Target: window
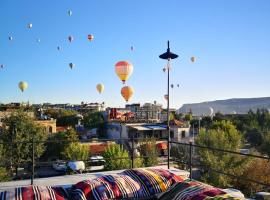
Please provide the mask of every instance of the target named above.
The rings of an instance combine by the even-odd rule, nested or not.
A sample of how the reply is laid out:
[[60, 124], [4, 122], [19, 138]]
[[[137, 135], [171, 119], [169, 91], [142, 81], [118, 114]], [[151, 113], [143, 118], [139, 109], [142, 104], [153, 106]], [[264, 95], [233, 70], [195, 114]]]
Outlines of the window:
[[49, 133], [52, 133], [53, 131], [53, 129], [50, 125], [49, 129]]
[[174, 138], [174, 132], [172, 131], [170, 131], [170, 137], [173, 138]]
[[182, 131], [181, 134], [181, 138], [185, 138], [186, 136], [186, 131]]

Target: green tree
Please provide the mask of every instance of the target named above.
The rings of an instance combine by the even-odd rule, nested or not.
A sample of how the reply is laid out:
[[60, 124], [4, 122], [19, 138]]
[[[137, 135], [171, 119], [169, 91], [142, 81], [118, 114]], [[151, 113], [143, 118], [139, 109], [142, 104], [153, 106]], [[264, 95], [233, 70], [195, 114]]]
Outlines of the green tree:
[[75, 126], [78, 122], [78, 112], [73, 110], [57, 109], [49, 109], [45, 111], [44, 114], [49, 116], [55, 119], [57, 119], [57, 126], [70, 126], [75, 127]]
[[250, 130], [247, 130], [245, 134], [246, 135], [244, 135], [246, 139], [251, 145], [256, 147], [257, 145], [257, 147], [261, 145], [263, 141], [263, 136], [262, 134], [258, 129], [254, 128]]
[[104, 170], [111, 170], [126, 169], [130, 167], [130, 161], [128, 151], [124, 149], [123, 145], [113, 144], [109, 146], [108, 146], [106, 150], [104, 151], [103, 155], [105, 162]]
[[98, 129], [98, 133], [100, 137], [104, 137], [106, 136], [105, 129], [105, 121], [103, 117], [101, 112], [90, 112], [85, 114], [83, 119], [83, 123], [85, 127], [90, 129], [95, 128], [97, 128]]
[[268, 155], [269, 159], [270, 157], [270, 132], [268, 132], [263, 135], [263, 140], [262, 144], [260, 148], [261, 152]]
[[47, 134], [44, 128], [38, 125], [26, 114], [23, 111], [19, 110], [14, 112], [8, 117], [6, 117], [3, 121], [4, 128], [3, 133], [1, 136], [1, 140], [4, 142], [3, 149], [3, 155], [4, 159], [10, 161], [9, 165], [11, 170], [16, 169], [21, 165], [31, 161], [32, 155], [32, 140], [39, 141], [34, 144], [35, 154], [35, 159], [39, 158], [45, 150], [45, 145], [40, 141], [46, 141], [47, 137]]
[[141, 153], [143, 157], [143, 165], [146, 167], [154, 166], [158, 164], [158, 152], [156, 146], [156, 140], [153, 138], [149, 138], [141, 143], [140, 146], [139, 150]]
[[84, 161], [89, 160], [90, 153], [90, 149], [89, 146], [81, 144], [78, 142], [73, 142], [67, 146], [62, 153], [63, 156], [65, 160], [72, 161]]
[[172, 146], [171, 149], [171, 157], [173, 157], [177, 163], [180, 169], [185, 169], [186, 171], [187, 167], [187, 162], [189, 159], [189, 146], [186, 146], [179, 145], [175, 146]]
[[[11, 180], [11, 176], [9, 174], [6, 168], [5, 167], [6, 165], [4, 161], [5, 161], [4, 158], [3, 149], [3, 145], [0, 143], [0, 182], [3, 182]], [[1, 143], [2, 141], [0, 140]]]
[[191, 121], [192, 119], [192, 114], [186, 114], [185, 117], [186, 122], [187, 121]]
[[66, 148], [71, 144], [74, 142], [78, 142], [78, 136], [76, 132], [73, 128], [71, 128], [64, 132], [60, 132], [53, 135], [49, 138], [46, 144], [47, 148], [46, 147], [46, 151], [43, 156], [42, 156], [44, 160], [51, 159], [63, 159], [63, 153]]
[[[229, 121], [221, 121], [217, 122], [214, 122], [210, 129], [208, 131], [202, 130], [199, 134], [195, 141], [195, 143], [199, 145], [222, 149], [234, 151], [239, 151], [241, 144], [241, 137], [240, 133], [236, 130], [235, 126]], [[197, 153], [199, 154], [202, 166], [205, 166], [205, 170], [211, 169], [219, 171], [226, 173], [237, 175], [237, 174], [241, 175], [242, 167], [249, 161], [242, 157], [237, 155], [204, 149], [199, 148]], [[229, 187], [232, 183], [232, 179], [228, 176], [213, 172], [209, 173], [205, 172], [202, 177], [202, 180], [212, 184], [219, 187]]]

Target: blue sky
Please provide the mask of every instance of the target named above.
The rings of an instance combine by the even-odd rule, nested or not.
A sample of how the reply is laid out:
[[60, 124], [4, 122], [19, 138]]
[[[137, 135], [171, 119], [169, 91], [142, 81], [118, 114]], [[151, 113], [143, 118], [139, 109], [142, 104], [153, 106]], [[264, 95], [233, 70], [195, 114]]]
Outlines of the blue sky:
[[[120, 60], [130, 60], [134, 66], [134, 72], [126, 84], [134, 87], [135, 93], [130, 103], [156, 101], [165, 105], [165, 101], [163, 97], [166, 92], [166, 75], [161, 71], [166, 62], [157, 57], [166, 50], [166, 41], [171, 40], [171, 50], [178, 54], [179, 58], [172, 63], [171, 82], [175, 84], [180, 84], [180, 88], [174, 88], [171, 92], [172, 106], [178, 108], [184, 103], [188, 103], [239, 97], [255, 97], [270, 96], [270, 21], [270, 0], [206, 0], [202, 1], [192, 0], [133, 0], [56, 0], [0, 0], [0, 64], [4, 64], [5, 68], [0, 70], [0, 102], [16, 102], [29, 101], [33, 103], [45, 102], [60, 103], [68, 102], [72, 103], [105, 101], [107, 106], [123, 106], [125, 102], [120, 94], [120, 90], [123, 85], [115, 74], [113, 65]], [[28, 90], [21, 94], [17, 87], [19, 81], [26, 81], [30, 84]], [[105, 84], [105, 92], [100, 96], [95, 89], [97, 83]], [[91, 43], [87, 39], [87, 34], [93, 34], [95, 38]], [[197, 63], [190, 63], [190, 56], [197, 56]], [[69, 35], [74, 35], [74, 42], [70, 44], [67, 39]], [[71, 61], [77, 66], [71, 71], [68, 65]], [[30, 31], [27, 27], [27, 23], [32, 23], [33, 27]], [[7, 39], [10, 34], [15, 39], [11, 42]], [[67, 11], [72, 9], [73, 15], [69, 17]], [[64, 49], [59, 52], [56, 46], [60, 46]], [[129, 50], [133, 44], [135, 51]], [[41, 39], [40, 43], [35, 42], [37, 38]]]

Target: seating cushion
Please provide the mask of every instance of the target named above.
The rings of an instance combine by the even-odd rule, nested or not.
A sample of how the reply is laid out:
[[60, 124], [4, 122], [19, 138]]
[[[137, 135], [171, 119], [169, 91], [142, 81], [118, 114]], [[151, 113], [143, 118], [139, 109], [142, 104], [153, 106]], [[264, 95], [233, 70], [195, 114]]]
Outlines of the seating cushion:
[[71, 193], [72, 199], [77, 200], [91, 200], [100, 199], [98, 200], [135, 198], [140, 199], [152, 199], [153, 195], [162, 192], [166, 191], [170, 186], [177, 182], [183, 181], [183, 179], [173, 174], [166, 170], [146, 169], [134, 169], [130, 170], [126, 170], [118, 175], [110, 175], [104, 176], [91, 180], [86, 180], [78, 183], [74, 185]]
[[60, 187], [55, 187], [37, 186], [30, 186], [26, 187], [20, 187], [13, 189], [1, 192], [0, 193], [0, 200], [37, 200], [35, 199], [42, 200], [67, 200], [68, 198], [68, 194], [64, 188]]

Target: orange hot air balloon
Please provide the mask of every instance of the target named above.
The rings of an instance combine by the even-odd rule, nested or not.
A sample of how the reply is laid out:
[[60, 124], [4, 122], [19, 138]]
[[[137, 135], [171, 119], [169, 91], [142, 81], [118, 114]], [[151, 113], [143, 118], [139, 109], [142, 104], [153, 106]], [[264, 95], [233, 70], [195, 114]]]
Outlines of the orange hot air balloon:
[[88, 35], [88, 40], [91, 41], [94, 39], [94, 36], [91, 34]]
[[120, 61], [115, 64], [115, 71], [118, 76], [123, 83], [125, 83], [125, 80], [126, 82], [132, 73], [133, 71], [133, 65], [130, 63], [126, 61]]
[[134, 92], [133, 88], [129, 86], [126, 86], [121, 89], [121, 94], [126, 101], [128, 102], [129, 100], [132, 96]]

